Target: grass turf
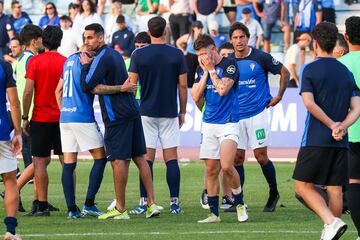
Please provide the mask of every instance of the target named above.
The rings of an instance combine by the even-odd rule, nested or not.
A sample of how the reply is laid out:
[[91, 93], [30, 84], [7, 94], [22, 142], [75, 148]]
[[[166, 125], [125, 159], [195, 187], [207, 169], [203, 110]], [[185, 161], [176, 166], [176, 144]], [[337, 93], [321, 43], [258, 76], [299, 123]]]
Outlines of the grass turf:
[[[145, 215], [137, 216], [132, 215], [129, 221], [120, 221], [110, 220], [102, 221], [89, 217], [81, 219], [70, 220], [66, 219], [66, 207], [61, 184], [61, 167], [57, 161], [53, 161], [49, 167], [49, 201], [54, 205], [60, 208], [60, 212], [52, 212], [50, 217], [25, 217], [18, 215], [19, 225], [16, 231], [26, 239], [139, 239], [143, 238], [150, 239], [207, 239], [211, 238], [228, 239], [289, 239], [293, 240], [314, 239], [319, 239], [322, 228], [322, 223], [316, 215], [304, 208], [294, 197], [292, 176], [294, 164], [276, 164], [278, 184], [281, 196], [275, 213], [267, 213], [261, 212], [268, 195], [267, 185], [258, 164], [246, 164], [245, 169], [246, 178], [245, 183], [245, 201], [249, 207], [249, 220], [245, 223], [237, 223], [236, 213], [221, 213], [222, 223], [205, 225], [197, 224], [197, 220], [205, 218], [209, 210], [203, 210], [198, 203], [202, 187], [204, 168], [203, 163], [181, 164], [181, 203], [184, 213], [179, 215], [173, 215], [169, 213], [169, 193], [165, 176], [166, 171], [165, 164], [159, 163], [154, 164], [155, 187], [157, 203], [165, 208], [160, 217], [153, 219], [145, 219]], [[105, 210], [114, 197], [111, 167], [108, 163], [100, 191], [97, 196], [96, 202], [101, 210]], [[81, 209], [86, 193], [89, 173], [92, 166], [91, 161], [77, 163], [77, 204]], [[137, 204], [139, 197], [137, 168], [132, 163], [127, 189], [127, 205], [128, 211]], [[26, 185], [21, 193], [22, 199], [26, 210], [30, 210], [32, 199], [32, 185]], [[356, 232], [349, 216], [342, 217], [349, 225], [349, 229], [341, 239], [356, 240]], [[6, 231], [2, 223], [2, 232]]]

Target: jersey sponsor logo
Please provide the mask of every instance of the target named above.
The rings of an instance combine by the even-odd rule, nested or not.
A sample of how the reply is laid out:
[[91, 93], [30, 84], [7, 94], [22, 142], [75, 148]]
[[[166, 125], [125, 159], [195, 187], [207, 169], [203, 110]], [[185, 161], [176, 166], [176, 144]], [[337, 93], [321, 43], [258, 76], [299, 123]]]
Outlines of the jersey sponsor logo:
[[239, 81], [239, 85], [252, 85], [256, 84], [256, 80], [252, 78], [252, 79], [245, 80], [243, 81]]
[[66, 107], [62, 107], [61, 110], [61, 112], [66, 112], [73, 113], [77, 111], [77, 107], [68, 108]]
[[253, 71], [255, 67], [255, 65], [256, 64], [252, 63], [249, 65], [251, 70]]
[[272, 63], [275, 65], [279, 65], [280, 62], [274, 58], [272, 58]]
[[233, 65], [229, 65], [231, 66], [228, 66], [226, 70], [228, 74], [234, 74], [236, 71], [236, 67]]

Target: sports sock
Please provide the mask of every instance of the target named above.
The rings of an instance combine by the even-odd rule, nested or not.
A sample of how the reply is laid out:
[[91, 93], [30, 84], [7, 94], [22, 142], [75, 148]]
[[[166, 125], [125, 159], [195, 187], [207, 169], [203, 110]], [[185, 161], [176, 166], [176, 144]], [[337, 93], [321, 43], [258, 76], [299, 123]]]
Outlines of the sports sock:
[[104, 158], [100, 159], [94, 160], [93, 166], [90, 173], [89, 178], [89, 182], [86, 199], [85, 206], [90, 207], [94, 205], [95, 196], [97, 193], [100, 187], [103, 177], [104, 170], [107, 162], [107, 158]]
[[[141, 177], [139, 177], [140, 179], [140, 194], [141, 198], [147, 198], [147, 192], [145, 187], [141, 179]], [[150, 168], [152, 179], [153, 177], [153, 162], [151, 160], [147, 160], [147, 162]]]
[[270, 192], [274, 193], [278, 193], [277, 186], [276, 175], [276, 171], [274, 166], [271, 160], [269, 160], [267, 164], [263, 166], [261, 166], [262, 170], [268, 184], [269, 184]]
[[242, 165], [237, 165], [239, 166], [235, 166], [235, 168], [239, 175], [240, 179], [241, 188], [242, 190], [239, 197], [240, 197], [240, 201], [243, 202], [244, 196], [244, 188], [243, 188], [245, 180], [244, 166]]
[[39, 211], [46, 211], [44, 210], [48, 209], [48, 202], [46, 201], [41, 201], [37, 202], [39, 203]]
[[216, 215], [217, 216], [219, 216], [219, 196], [208, 196], [208, 201], [210, 209], [210, 212]]
[[235, 206], [239, 204], [244, 205], [243, 199], [241, 195], [242, 191], [242, 189], [240, 185], [239, 188], [235, 189], [232, 189], [232, 191], [234, 199], [234, 204]]
[[176, 197], [178, 198], [179, 197], [180, 185], [180, 171], [178, 163], [179, 162], [175, 159], [166, 162], [167, 169], [166, 174], [167, 181], [170, 192], [170, 196], [171, 198]]
[[76, 167], [76, 163], [72, 163], [70, 164], [64, 163], [64, 165], [62, 175], [62, 180], [63, 190], [65, 197], [66, 203], [69, 211], [73, 211], [73, 209], [76, 209], [75, 197], [74, 188], [74, 182], [73, 173]]
[[360, 236], [360, 209], [359, 205], [360, 201], [360, 184], [349, 184], [347, 190], [347, 195], [348, 205], [351, 215], [351, 217], [358, 232], [358, 236]]
[[17, 218], [13, 217], [5, 217], [4, 220], [5, 226], [6, 224], [7, 232], [9, 232], [14, 235], [16, 234], [16, 228], [18, 224], [17, 222]]

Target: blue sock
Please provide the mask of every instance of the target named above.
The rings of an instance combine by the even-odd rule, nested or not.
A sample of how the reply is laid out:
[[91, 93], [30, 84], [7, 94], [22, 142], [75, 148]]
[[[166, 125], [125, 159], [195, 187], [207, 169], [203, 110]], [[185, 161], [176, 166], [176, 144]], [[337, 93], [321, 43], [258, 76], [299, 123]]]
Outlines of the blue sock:
[[[141, 198], [147, 198], [147, 192], [145, 187], [141, 179], [141, 177], [139, 177], [140, 179], [140, 194]], [[147, 162], [150, 168], [152, 178], [153, 180], [153, 162], [151, 160], [147, 160]]]
[[[242, 191], [240, 194], [240, 199], [239, 199], [242, 203], [243, 205], [244, 192], [244, 188], [243, 188], [245, 180], [244, 166], [242, 165], [237, 165], [239, 166], [235, 166], [236, 171], [238, 172], [240, 178], [240, 182]], [[234, 197], [235, 199], [235, 196]]]
[[64, 163], [62, 174], [62, 181], [63, 189], [67, 206], [69, 211], [73, 211], [73, 209], [76, 209], [75, 197], [74, 188], [74, 184], [73, 173], [76, 167], [76, 163], [72, 163], [70, 164]]
[[267, 164], [263, 166], [261, 166], [263, 173], [264, 177], [265, 175], [266, 180], [269, 185], [270, 191], [278, 192], [277, 191], [277, 186], [276, 175], [276, 171], [274, 166], [272, 162], [272, 161], [269, 160]]
[[210, 208], [210, 212], [216, 215], [217, 216], [219, 216], [219, 196], [208, 196], [208, 203]]
[[86, 199], [86, 203], [85, 203], [87, 207], [90, 207], [94, 205], [95, 196], [97, 193], [100, 187], [103, 177], [104, 170], [107, 162], [107, 158], [104, 158], [95, 160], [89, 176], [89, 182]]
[[179, 197], [180, 185], [180, 171], [178, 163], [176, 159], [175, 160], [171, 160], [166, 162], [167, 169], [166, 174], [167, 181], [170, 192], [170, 197], [172, 198], [176, 197], [177, 198]]
[[16, 234], [16, 228], [18, 224], [17, 222], [17, 218], [13, 217], [5, 217], [4, 220], [5, 226], [6, 224], [7, 232], [9, 232], [14, 235]]

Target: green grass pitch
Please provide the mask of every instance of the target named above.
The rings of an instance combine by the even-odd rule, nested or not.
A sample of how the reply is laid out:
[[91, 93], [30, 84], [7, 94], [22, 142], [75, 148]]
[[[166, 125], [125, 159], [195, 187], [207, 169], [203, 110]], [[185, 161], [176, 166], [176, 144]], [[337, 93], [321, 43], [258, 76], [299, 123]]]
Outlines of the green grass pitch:
[[[278, 183], [281, 196], [275, 213], [263, 213], [262, 209], [267, 199], [267, 185], [258, 164], [246, 164], [245, 169], [246, 178], [245, 185], [245, 201], [249, 207], [249, 220], [245, 223], [238, 223], [235, 213], [221, 213], [222, 223], [205, 225], [197, 224], [197, 220], [205, 218], [209, 210], [203, 210], [199, 204], [199, 199], [202, 188], [204, 165], [200, 162], [193, 162], [181, 165], [181, 204], [185, 213], [178, 215], [169, 214], [169, 194], [165, 177], [165, 164], [159, 162], [154, 165], [156, 198], [158, 204], [165, 207], [160, 217], [153, 219], [145, 219], [145, 215], [137, 216], [132, 215], [129, 221], [120, 221], [110, 220], [102, 221], [89, 217], [81, 219], [71, 220], [66, 219], [66, 207], [61, 184], [61, 167], [57, 161], [53, 161], [49, 167], [50, 184], [49, 189], [49, 201], [54, 205], [61, 208], [61, 212], [51, 213], [51, 217], [24, 217], [19, 215], [19, 225], [16, 231], [25, 239], [122, 239], [185, 239], [189, 240], [198, 239], [227, 239], [257, 240], [261, 239], [302, 240], [319, 239], [323, 224], [317, 216], [302, 206], [294, 197], [293, 182], [291, 178], [294, 164], [276, 164]], [[111, 167], [108, 163], [100, 191], [97, 196], [96, 202], [101, 210], [105, 210], [114, 197]], [[88, 175], [92, 165], [91, 161], [80, 161], [77, 167], [77, 204], [81, 208], [84, 200], [88, 181]], [[127, 205], [128, 211], [138, 203], [139, 194], [137, 169], [132, 163], [127, 190]], [[33, 193], [32, 185], [26, 185], [21, 194], [26, 210], [30, 210]], [[349, 229], [341, 239], [356, 240], [356, 232], [349, 216], [342, 216], [349, 225]], [[6, 231], [2, 223], [2, 232]]]

